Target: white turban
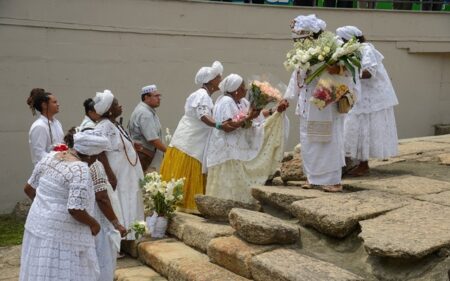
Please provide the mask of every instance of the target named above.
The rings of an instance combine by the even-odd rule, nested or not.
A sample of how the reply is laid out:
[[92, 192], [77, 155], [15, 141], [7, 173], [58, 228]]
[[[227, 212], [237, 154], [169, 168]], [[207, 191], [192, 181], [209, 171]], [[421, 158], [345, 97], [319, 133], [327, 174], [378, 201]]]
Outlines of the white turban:
[[195, 77], [195, 84], [200, 85], [207, 83], [212, 80], [219, 75], [222, 75], [223, 71], [223, 67], [221, 63], [218, 61], [214, 61], [214, 62], [211, 67], [204, 67], [200, 68]]
[[102, 92], [97, 92], [96, 95], [93, 100], [95, 104], [94, 103], [94, 108], [97, 114], [102, 115], [109, 110], [112, 104], [114, 97], [110, 90], [105, 90]]
[[220, 90], [224, 93], [230, 92], [230, 93], [235, 91], [239, 88], [243, 81], [243, 78], [240, 76], [236, 74], [231, 74], [224, 78], [219, 85]]
[[156, 91], [157, 91], [157, 89], [156, 85], [152, 84], [153, 85], [150, 85], [142, 87], [141, 91], [141, 95], [152, 93]]
[[325, 21], [321, 20], [322, 19], [317, 18], [315, 14], [305, 16], [301, 15], [296, 17], [293, 21], [291, 25], [292, 35], [293, 38], [300, 37], [299, 35], [302, 33], [317, 33], [322, 30], [322, 31], [326, 29], [326, 25]]
[[348, 41], [349, 40], [353, 37], [358, 37], [362, 36], [362, 31], [357, 28], [358, 27], [352, 26], [344, 26], [336, 29], [336, 34], [341, 38]]
[[83, 132], [78, 132], [73, 136], [74, 140], [74, 150], [82, 154], [91, 156], [92, 155], [97, 155], [104, 151], [108, 150], [109, 146], [110, 146], [110, 142], [107, 137], [93, 133], [90, 131], [85, 131]]

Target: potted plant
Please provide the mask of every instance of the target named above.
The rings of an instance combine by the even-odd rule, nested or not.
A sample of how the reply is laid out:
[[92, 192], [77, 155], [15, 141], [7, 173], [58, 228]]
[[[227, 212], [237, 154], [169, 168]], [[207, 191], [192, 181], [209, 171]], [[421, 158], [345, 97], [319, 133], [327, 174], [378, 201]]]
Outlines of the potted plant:
[[164, 181], [161, 179], [161, 175], [156, 172], [146, 173], [144, 178], [140, 183], [142, 190], [144, 201], [145, 214], [153, 213], [152, 217], [147, 217], [146, 220], [147, 226], [152, 237], [157, 238], [161, 238], [165, 236], [168, 223], [168, 219], [172, 216], [177, 204], [183, 199], [183, 192], [184, 178], [178, 179], [172, 179], [169, 181]]

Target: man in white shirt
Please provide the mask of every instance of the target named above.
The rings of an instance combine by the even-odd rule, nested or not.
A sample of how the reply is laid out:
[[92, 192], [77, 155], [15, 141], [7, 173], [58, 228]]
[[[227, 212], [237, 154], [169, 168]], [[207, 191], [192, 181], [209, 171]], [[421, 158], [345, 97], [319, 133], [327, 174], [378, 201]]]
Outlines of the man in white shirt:
[[136, 107], [131, 115], [129, 125], [129, 129], [131, 137], [135, 145], [144, 172], [149, 168], [152, 170], [159, 170], [160, 162], [161, 164], [163, 154], [166, 150], [166, 146], [162, 141], [161, 125], [158, 117], [156, 113], [156, 108], [160, 106], [161, 96], [157, 89], [156, 85], [149, 85], [142, 88], [141, 93], [141, 102]]
[[34, 166], [48, 153], [52, 150], [55, 145], [60, 144], [64, 142], [64, 133], [60, 122], [54, 117], [59, 111], [59, 104], [57, 99], [53, 94], [46, 92], [40, 92], [33, 97], [32, 104], [32, 108], [39, 112], [39, 117], [32, 125], [29, 132], [29, 140], [32, 162]]

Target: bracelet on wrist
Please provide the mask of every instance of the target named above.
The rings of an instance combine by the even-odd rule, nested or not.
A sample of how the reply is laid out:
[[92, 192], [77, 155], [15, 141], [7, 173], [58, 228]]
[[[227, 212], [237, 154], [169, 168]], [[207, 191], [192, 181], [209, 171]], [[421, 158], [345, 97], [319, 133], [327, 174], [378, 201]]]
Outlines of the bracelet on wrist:
[[222, 127], [222, 123], [217, 121], [215, 124], [215, 128], [220, 130]]

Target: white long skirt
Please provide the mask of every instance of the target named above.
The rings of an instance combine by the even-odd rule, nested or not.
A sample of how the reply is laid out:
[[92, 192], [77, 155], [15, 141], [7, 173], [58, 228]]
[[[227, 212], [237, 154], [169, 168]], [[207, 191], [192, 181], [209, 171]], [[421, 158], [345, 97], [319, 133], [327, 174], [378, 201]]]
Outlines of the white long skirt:
[[345, 166], [344, 148], [343, 139], [343, 117], [339, 113], [334, 119], [332, 125], [332, 138], [330, 142], [316, 142], [309, 140], [307, 132], [307, 120], [301, 116], [300, 121], [300, 133], [301, 153], [303, 164], [304, 173], [307, 177], [309, 183], [316, 185], [335, 185], [341, 183], [342, 167]]
[[251, 195], [251, 188], [265, 183], [269, 175], [273, 174], [279, 166], [283, 155], [284, 143], [284, 114], [275, 114], [265, 121], [264, 126], [264, 138], [261, 148], [256, 157], [249, 161], [233, 160], [229, 160], [214, 166], [208, 168], [206, 195], [248, 203], [252, 203], [256, 201]]
[[114, 273], [116, 268], [117, 252], [121, 249], [119, 249], [113, 245], [115, 244], [111, 241], [110, 234], [107, 232], [111, 231], [108, 226], [101, 225], [101, 231], [97, 235], [95, 241], [96, 246], [96, 250], [100, 271], [100, 275], [98, 281], [109, 281], [114, 280]]
[[22, 247], [20, 274], [19, 281], [26, 281], [97, 281], [99, 274], [99, 268], [96, 254], [94, 246], [80, 246], [67, 243], [44, 239], [36, 236], [25, 229]]
[[398, 139], [394, 111], [393, 107], [392, 107], [371, 113], [353, 114], [350, 112], [347, 116], [344, 123], [345, 152], [345, 156], [353, 158], [362, 161], [367, 161], [371, 158], [384, 159], [398, 155]]

